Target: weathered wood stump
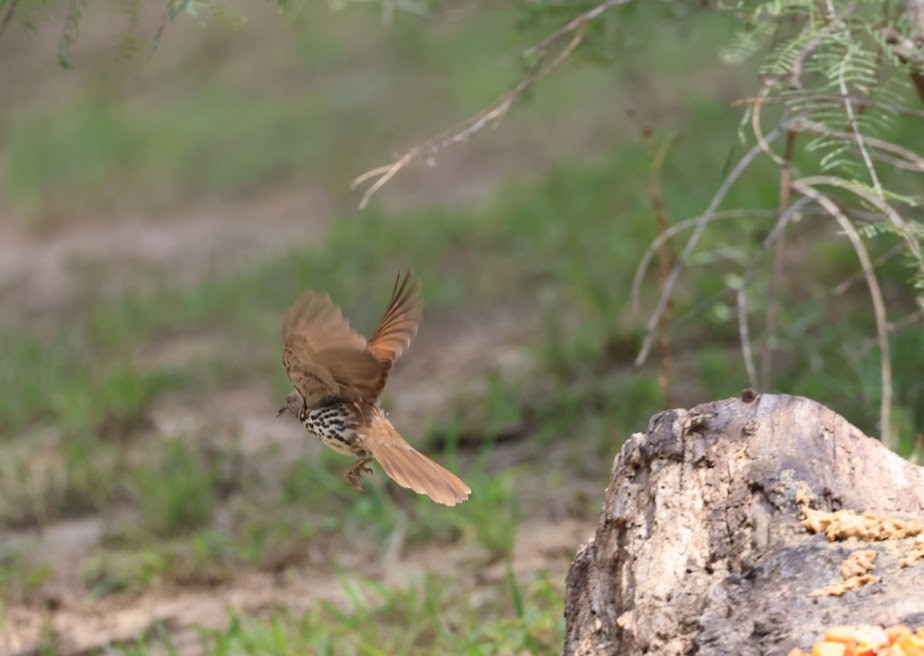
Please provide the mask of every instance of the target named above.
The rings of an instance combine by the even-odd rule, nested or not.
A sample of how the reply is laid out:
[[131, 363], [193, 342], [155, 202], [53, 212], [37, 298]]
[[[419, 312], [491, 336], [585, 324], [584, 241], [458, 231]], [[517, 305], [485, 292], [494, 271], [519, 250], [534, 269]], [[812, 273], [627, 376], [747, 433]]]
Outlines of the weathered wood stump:
[[[785, 655], [793, 647], [809, 648], [828, 625], [858, 623], [924, 625], [924, 558], [908, 556], [924, 546], [924, 505], [924, 469], [897, 456], [825, 407], [803, 397], [746, 393], [741, 398], [705, 404], [688, 411], [676, 409], [653, 416], [647, 434], [632, 435], [615, 460], [596, 535], [578, 551], [567, 578], [565, 655]], [[821, 511], [853, 510], [877, 515], [855, 518], [858, 524], [901, 528], [898, 532], [853, 531], [866, 537], [841, 538], [832, 527], [831, 539], [802, 525], [809, 507]], [[874, 551], [875, 567], [861, 586], [837, 596], [811, 596], [847, 577], [840, 565], [857, 550]]]

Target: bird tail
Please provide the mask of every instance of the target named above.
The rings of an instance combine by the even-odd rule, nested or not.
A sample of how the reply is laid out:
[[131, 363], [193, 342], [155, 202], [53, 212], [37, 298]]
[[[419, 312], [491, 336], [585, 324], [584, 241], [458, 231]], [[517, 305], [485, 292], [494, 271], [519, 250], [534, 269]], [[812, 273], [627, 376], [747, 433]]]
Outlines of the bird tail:
[[471, 489], [460, 478], [414, 449], [401, 437], [384, 416], [376, 413], [364, 442], [364, 446], [381, 466], [388, 476], [401, 486], [426, 495], [435, 502], [448, 506], [453, 506], [467, 499], [471, 493]]

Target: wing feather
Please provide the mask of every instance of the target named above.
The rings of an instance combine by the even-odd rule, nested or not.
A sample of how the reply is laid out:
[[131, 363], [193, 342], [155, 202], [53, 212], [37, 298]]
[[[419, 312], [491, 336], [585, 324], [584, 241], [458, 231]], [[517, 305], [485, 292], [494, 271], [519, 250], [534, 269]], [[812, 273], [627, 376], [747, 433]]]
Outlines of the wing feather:
[[309, 404], [331, 397], [341, 397], [351, 401], [362, 400], [375, 404], [385, 386], [391, 367], [407, 348], [418, 330], [422, 317], [422, 299], [419, 283], [409, 269], [404, 275], [398, 274], [390, 300], [375, 332], [368, 341], [353, 329], [329, 295], [309, 290], [301, 295], [282, 316], [281, 331], [284, 347], [283, 361], [288, 377]]
[[284, 314], [281, 323], [281, 332], [284, 345], [283, 360], [288, 378], [308, 402], [329, 397], [342, 397], [349, 400], [370, 399], [384, 384], [382, 366], [368, 351], [366, 340], [353, 329], [327, 294], [308, 291], [298, 298]]
[[402, 355], [418, 332], [419, 325], [423, 317], [423, 303], [419, 282], [409, 269], [403, 277], [398, 273], [390, 300], [376, 330], [369, 340], [368, 348], [374, 357], [385, 365], [386, 369], [390, 368]]

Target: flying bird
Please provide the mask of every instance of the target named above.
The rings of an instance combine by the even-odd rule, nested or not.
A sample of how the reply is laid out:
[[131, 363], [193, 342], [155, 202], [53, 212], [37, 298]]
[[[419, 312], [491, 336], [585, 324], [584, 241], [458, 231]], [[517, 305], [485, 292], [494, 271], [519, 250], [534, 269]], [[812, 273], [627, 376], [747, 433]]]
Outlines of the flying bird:
[[328, 295], [309, 290], [297, 299], [282, 317], [283, 364], [293, 387], [278, 415], [288, 411], [324, 444], [342, 454], [353, 456], [358, 460], [345, 471], [345, 481], [360, 491], [362, 472], [373, 472], [367, 465], [374, 459], [396, 483], [444, 505], [453, 506], [467, 499], [472, 491], [461, 479], [414, 449], [395, 429], [378, 403], [392, 367], [416, 335], [422, 318], [423, 301], [419, 283], [409, 270], [403, 277], [399, 273], [388, 305], [372, 337], [367, 340], [354, 330]]

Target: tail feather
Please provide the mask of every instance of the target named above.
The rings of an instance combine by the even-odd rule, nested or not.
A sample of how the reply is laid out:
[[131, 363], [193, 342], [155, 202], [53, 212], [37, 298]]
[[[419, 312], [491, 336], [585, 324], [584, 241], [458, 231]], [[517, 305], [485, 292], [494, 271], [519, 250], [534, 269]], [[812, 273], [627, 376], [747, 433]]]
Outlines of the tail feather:
[[417, 451], [395, 430], [379, 407], [368, 405], [358, 405], [363, 421], [363, 445], [380, 465], [388, 476], [401, 486], [427, 496], [435, 502], [448, 506], [453, 506], [467, 499], [471, 493], [471, 489], [460, 478]]
[[402, 443], [378, 443], [369, 440], [366, 445], [372, 455], [389, 477], [401, 486], [427, 496], [435, 502], [448, 506], [453, 506], [467, 499], [472, 490], [458, 477], [414, 449], [402, 439]]
[[436, 502], [448, 506], [453, 506], [467, 499], [472, 490], [458, 477], [409, 446], [405, 449], [387, 446], [374, 455], [387, 474], [401, 486], [426, 495]]

